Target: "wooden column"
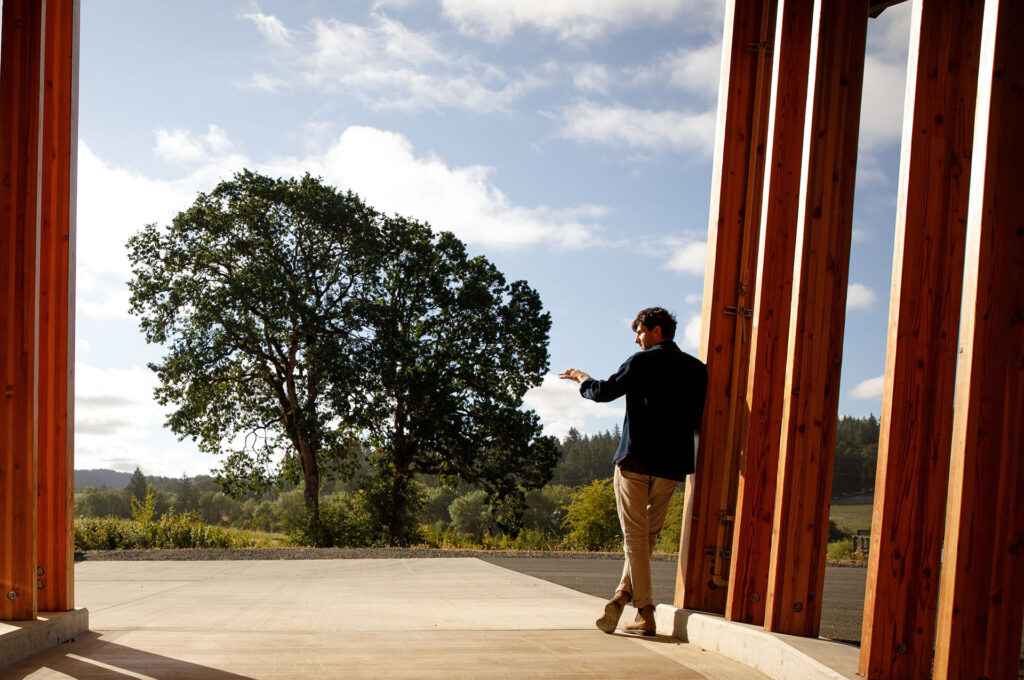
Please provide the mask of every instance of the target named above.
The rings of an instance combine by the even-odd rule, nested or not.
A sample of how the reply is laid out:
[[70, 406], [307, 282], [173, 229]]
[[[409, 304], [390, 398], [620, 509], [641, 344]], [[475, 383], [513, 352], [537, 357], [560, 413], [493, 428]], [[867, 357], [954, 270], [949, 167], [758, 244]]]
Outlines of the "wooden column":
[[40, 267], [40, 325], [38, 521], [39, 611], [66, 611], [74, 608], [73, 520], [74, 498], [73, 440], [74, 436], [74, 282], [75, 204], [77, 129], [77, 72], [78, 0], [48, 0], [45, 33], [45, 56]]
[[794, 294], [791, 309], [778, 475], [765, 621], [767, 630], [816, 637], [820, 621], [841, 365], [854, 190], [868, 10], [867, 0], [817, 0], [814, 7], [809, 82], [793, 278]]
[[1013, 679], [1017, 678], [1024, 612], [1024, 285], [1024, 214], [1020, 206], [1020, 184], [1024, 169], [1024, 134], [1019, 117], [1024, 108], [1024, 4], [1016, 0], [986, 0], [974, 132], [960, 336], [945, 539], [941, 575], [934, 677], [940, 680], [968, 678]]
[[737, 500], [726, 617], [736, 621], [763, 625], [764, 620], [781, 423], [791, 297], [795, 240], [800, 190], [800, 173], [807, 91], [813, 0], [780, 0], [775, 40], [764, 197], [762, 209], [753, 323], [746, 401], [750, 416], [743, 451]]
[[0, 573], [0, 620], [33, 620], [36, 612], [36, 499], [37, 449], [36, 430], [38, 346], [37, 341], [40, 154], [42, 106], [41, 100], [42, 22], [45, 3], [35, 0], [3, 0], [0, 45], [0, 132], [4, 137], [0, 150]]
[[675, 605], [710, 612], [724, 612], [740, 447], [746, 419], [744, 396], [763, 171], [771, 66], [769, 48], [773, 41], [776, 0], [729, 0], [726, 5], [723, 57], [712, 181], [708, 244], [709, 259], [705, 275], [701, 356], [708, 364], [708, 390], [696, 469], [687, 486], [689, 512], [684, 514], [675, 597]]
[[882, 417], [859, 672], [870, 679], [927, 678], [931, 671], [949, 463], [965, 233], [968, 205], [973, 127], [983, 9], [983, 1], [914, 0], [909, 49], [907, 110], [904, 123]]

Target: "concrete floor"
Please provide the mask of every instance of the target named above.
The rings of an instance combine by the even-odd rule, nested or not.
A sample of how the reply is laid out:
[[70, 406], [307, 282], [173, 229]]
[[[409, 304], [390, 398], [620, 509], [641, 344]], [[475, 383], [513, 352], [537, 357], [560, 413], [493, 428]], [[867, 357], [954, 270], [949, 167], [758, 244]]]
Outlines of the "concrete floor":
[[0, 678], [151, 679], [322, 678], [607, 678], [631, 676], [659, 679], [754, 680], [764, 677], [727, 659], [666, 637], [639, 639], [623, 635], [606, 636], [592, 627], [604, 600], [471, 558], [223, 562], [86, 562], [76, 565], [77, 605], [89, 608], [92, 633], [0, 672]]

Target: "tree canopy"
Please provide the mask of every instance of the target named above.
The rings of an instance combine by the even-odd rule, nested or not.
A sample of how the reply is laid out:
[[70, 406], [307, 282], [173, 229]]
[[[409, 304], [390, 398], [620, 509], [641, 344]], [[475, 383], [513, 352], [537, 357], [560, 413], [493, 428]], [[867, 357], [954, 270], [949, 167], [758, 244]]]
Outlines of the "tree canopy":
[[417, 506], [411, 475], [427, 472], [471, 481], [486, 489], [501, 518], [521, 515], [525, 490], [544, 485], [558, 459], [557, 442], [542, 436], [538, 415], [522, 408], [525, 391], [539, 384], [548, 367], [549, 318], [537, 294], [525, 281], [509, 281], [486, 257], [469, 255], [457, 237], [415, 220], [374, 210], [353, 194], [340, 192], [315, 178], [275, 179], [245, 171], [200, 196], [165, 227], [149, 224], [129, 240], [131, 307], [148, 341], [163, 346], [165, 355], [151, 366], [159, 380], [157, 401], [172, 408], [166, 425], [176, 434], [196, 440], [202, 450], [226, 456], [218, 476], [225, 490], [237, 494], [259, 488], [298, 469], [304, 482], [306, 505], [316, 523], [322, 473], [345, 477], [359, 459], [369, 458], [376, 474], [371, 495], [380, 514], [383, 541], [404, 542], [413, 537], [408, 515]]

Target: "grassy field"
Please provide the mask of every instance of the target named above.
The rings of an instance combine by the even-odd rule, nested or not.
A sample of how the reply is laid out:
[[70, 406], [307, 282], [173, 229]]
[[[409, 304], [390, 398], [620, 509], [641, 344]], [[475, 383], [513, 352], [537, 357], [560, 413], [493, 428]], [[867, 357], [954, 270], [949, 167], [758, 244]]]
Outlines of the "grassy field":
[[837, 526], [850, 532], [854, 533], [859, 530], [867, 530], [871, 528], [872, 510], [873, 505], [869, 504], [832, 505], [830, 511], [830, 519], [835, 522]]

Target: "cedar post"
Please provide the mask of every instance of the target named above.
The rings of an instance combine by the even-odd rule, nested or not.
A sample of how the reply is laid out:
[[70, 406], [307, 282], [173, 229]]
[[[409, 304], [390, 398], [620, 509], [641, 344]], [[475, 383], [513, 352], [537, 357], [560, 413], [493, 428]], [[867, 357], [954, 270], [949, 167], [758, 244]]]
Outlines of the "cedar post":
[[960, 354], [957, 369], [946, 526], [940, 586], [934, 677], [940, 680], [987, 677], [997, 680], [1017, 678], [1024, 611], [1024, 351], [1024, 287], [1020, 284], [1024, 265], [1024, 216], [1020, 208], [1020, 180], [1024, 167], [1024, 135], [1019, 118], [1024, 105], [1024, 4], [1016, 0], [987, 0], [985, 5], [974, 129], [960, 330]]
[[73, 525], [74, 495], [73, 443], [74, 439], [74, 265], [77, 127], [78, 0], [48, 0], [46, 12], [42, 171], [42, 209], [40, 255], [39, 379], [38, 560], [38, 608], [42, 611], [65, 611], [74, 609]]
[[40, 222], [40, 183], [42, 32], [45, 3], [38, 0], [4, 0], [2, 7], [2, 35], [0, 45], [0, 130], [6, 139], [0, 149], [0, 573], [0, 620], [33, 620], [36, 613], [36, 528], [38, 317], [38, 253]]
[[784, 386], [800, 176], [813, 0], [780, 0], [776, 29], [766, 165], [749, 370], [746, 398], [749, 416], [739, 482], [726, 617], [735, 621], [763, 625], [765, 608], [782, 413], [782, 395]]
[[869, 679], [924, 678], [931, 673], [952, 426], [953, 395], [971, 160], [971, 152], [983, 8], [983, 1], [914, 0], [908, 66], [907, 112], [904, 123], [884, 391], [859, 672]]
[[867, 0], [815, 0], [809, 80], [793, 278], [794, 294], [791, 309], [778, 476], [770, 562], [765, 627], [772, 631], [817, 637], [820, 621], [845, 317], [845, 311], [868, 10]]
[[739, 461], [739, 450], [746, 420], [743, 392], [745, 385], [763, 170], [771, 65], [769, 49], [773, 41], [776, 0], [730, 0], [726, 4], [722, 68], [711, 192], [708, 244], [709, 259], [705, 273], [701, 356], [708, 366], [708, 390], [695, 473], [687, 482], [687, 509], [684, 515], [675, 593], [675, 606], [714, 612], [724, 612]]

